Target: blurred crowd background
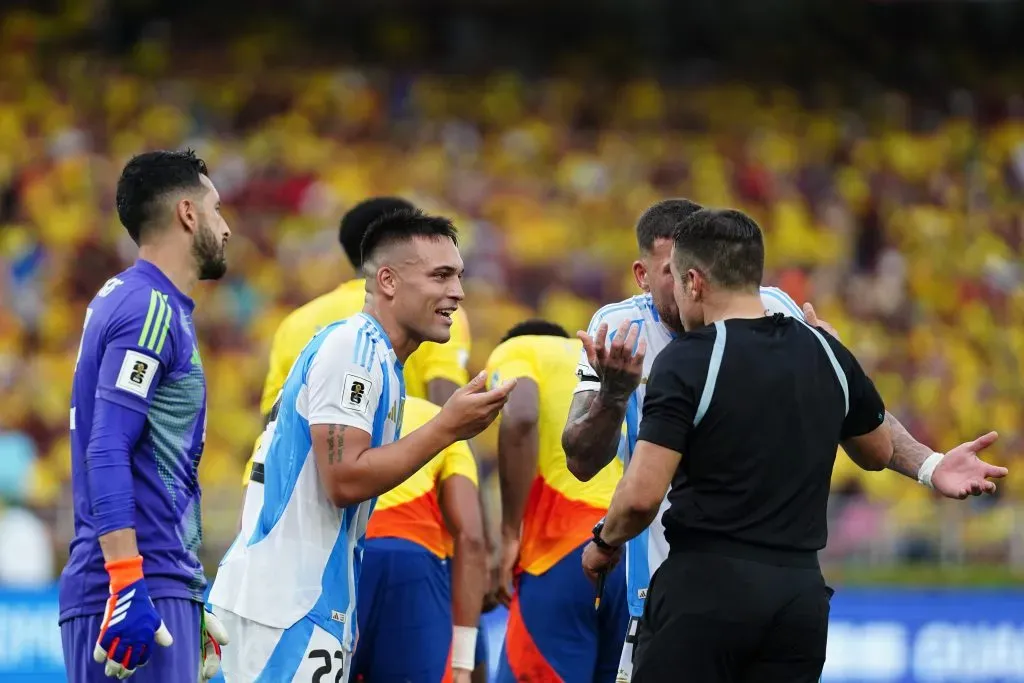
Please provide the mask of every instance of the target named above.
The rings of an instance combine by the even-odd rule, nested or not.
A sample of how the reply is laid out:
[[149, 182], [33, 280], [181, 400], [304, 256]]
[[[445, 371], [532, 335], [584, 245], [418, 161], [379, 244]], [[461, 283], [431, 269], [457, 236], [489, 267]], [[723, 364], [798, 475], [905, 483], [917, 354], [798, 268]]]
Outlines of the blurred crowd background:
[[[1012, 471], [998, 495], [957, 505], [941, 504], [924, 488], [890, 473], [861, 474], [840, 454], [837, 460], [828, 561], [833, 578], [934, 575], [935, 580], [1024, 581], [1024, 290], [1021, 286], [1024, 209], [1024, 64], [1018, 49], [1024, 14], [1016, 3], [944, 3], [790, 2], [676, 3], [655, 0], [543, 3], [292, 2], [286, 18], [270, 3], [68, 2], [5, 4], [0, 29], [0, 585], [48, 585], [63, 564], [71, 531], [68, 426], [70, 382], [85, 306], [103, 282], [132, 261], [134, 246], [116, 220], [113, 189], [125, 160], [142, 149], [192, 147], [207, 160], [232, 230], [227, 278], [198, 287], [196, 317], [209, 386], [209, 429], [203, 464], [206, 562], [211, 574], [236, 529], [241, 469], [262, 424], [257, 407], [272, 332], [285, 313], [352, 276], [337, 243], [337, 222], [347, 207], [370, 195], [397, 195], [454, 218], [461, 231], [475, 372], [510, 325], [535, 314], [579, 330], [600, 305], [633, 294], [634, 222], [646, 206], [666, 196], [741, 208], [757, 218], [765, 232], [769, 268], [765, 278], [831, 321], [875, 379], [890, 408], [919, 439], [943, 451], [994, 428], [1002, 437], [989, 456]], [[487, 487], [493, 489], [494, 437], [486, 433], [477, 442]]]

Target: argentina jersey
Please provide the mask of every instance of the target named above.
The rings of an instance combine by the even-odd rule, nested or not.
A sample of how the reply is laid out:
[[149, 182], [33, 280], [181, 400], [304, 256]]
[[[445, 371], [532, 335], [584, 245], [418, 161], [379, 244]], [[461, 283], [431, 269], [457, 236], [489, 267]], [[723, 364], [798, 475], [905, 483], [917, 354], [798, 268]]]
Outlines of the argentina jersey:
[[293, 680], [305, 660], [337, 651], [329, 643], [340, 643], [339, 661], [351, 654], [356, 628], [356, 599], [364, 533], [376, 499], [338, 509], [321, 484], [310, 432], [311, 425], [339, 425], [371, 434], [371, 447], [379, 447], [399, 439], [405, 394], [401, 367], [382, 328], [373, 317], [362, 313], [325, 327], [312, 338], [296, 360], [284, 384], [255, 453], [253, 471], [244, 502], [241, 531], [222, 561], [208, 600], [251, 633], [246, 655], [258, 680]]
[[[597, 311], [590, 322], [588, 333], [593, 338], [602, 322], [608, 325], [607, 344], [611, 343], [619, 325], [627, 320], [640, 326], [637, 340], [646, 339], [647, 346], [641, 382], [628, 401], [625, 417], [626, 449], [620, 448], [619, 453], [627, 462], [636, 445], [648, 378], [656, 356], [674, 339], [675, 334], [661, 321], [650, 294], [646, 293], [615, 303], [607, 305]], [[667, 497], [663, 501], [655, 521], [641, 534], [626, 544], [627, 592], [630, 614], [638, 618], [643, 614], [643, 604], [652, 575], [668, 555], [669, 547], [666, 540], [662, 516], [669, 506]], [[774, 287], [761, 287], [761, 295], [766, 311], [803, 319], [803, 314], [799, 306], [783, 291]], [[578, 383], [574, 392], [596, 391], [601, 387], [584, 349], [577, 367]]]

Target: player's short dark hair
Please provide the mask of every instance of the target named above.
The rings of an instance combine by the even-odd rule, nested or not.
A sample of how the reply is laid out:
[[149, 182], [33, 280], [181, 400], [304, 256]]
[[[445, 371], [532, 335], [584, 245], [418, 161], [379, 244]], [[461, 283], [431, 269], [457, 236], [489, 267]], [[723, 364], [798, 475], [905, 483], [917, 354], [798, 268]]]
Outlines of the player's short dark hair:
[[756, 289], [762, 282], [764, 266], [764, 245], [761, 229], [753, 219], [740, 211], [731, 209], [721, 210], [703, 209], [694, 213], [679, 224], [674, 236], [675, 264], [680, 273], [692, 268], [698, 269], [715, 284], [730, 290]]
[[677, 198], [659, 201], [646, 209], [639, 219], [636, 226], [636, 236], [639, 249], [644, 253], [650, 253], [658, 239], [673, 239], [676, 226], [685, 219], [703, 208], [701, 205], [687, 199]]
[[119, 219], [135, 243], [139, 245], [142, 234], [156, 217], [159, 201], [171, 192], [203, 188], [200, 176], [209, 174], [204, 160], [198, 158], [192, 149], [181, 151], [151, 151], [134, 156], [125, 166], [117, 183], [116, 204]]
[[368, 228], [375, 220], [388, 213], [403, 209], [408, 210], [415, 208], [413, 204], [403, 199], [395, 197], [375, 197], [363, 201], [352, 207], [341, 219], [339, 230], [339, 241], [346, 255], [353, 267], [358, 270], [362, 266], [361, 245]]
[[510, 339], [521, 336], [552, 336], [568, 338], [569, 334], [563, 327], [557, 324], [543, 319], [536, 318], [523, 321], [515, 325], [506, 332], [505, 336], [501, 339], [500, 344]]
[[385, 246], [419, 237], [438, 239], [448, 238], [457, 245], [458, 233], [451, 220], [445, 217], [429, 215], [417, 208], [392, 211], [377, 218], [369, 225], [361, 242], [361, 263], [365, 264], [372, 259], [377, 250]]

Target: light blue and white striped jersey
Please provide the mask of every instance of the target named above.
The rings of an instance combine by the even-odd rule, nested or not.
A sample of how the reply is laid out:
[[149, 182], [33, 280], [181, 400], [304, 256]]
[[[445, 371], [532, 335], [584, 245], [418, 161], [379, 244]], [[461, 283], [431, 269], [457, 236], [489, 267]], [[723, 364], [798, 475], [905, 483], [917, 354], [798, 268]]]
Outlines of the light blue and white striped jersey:
[[[634, 296], [621, 302], [606, 305], [594, 314], [587, 332], [593, 337], [602, 323], [607, 323], [609, 331], [608, 345], [621, 322], [628, 320], [640, 326], [638, 341], [645, 338], [647, 347], [641, 384], [630, 397], [625, 415], [627, 447], [625, 451], [626, 464], [636, 445], [646, 392], [646, 383], [655, 359], [674, 337], [674, 333], [661, 321], [650, 293]], [[626, 545], [627, 594], [631, 616], [638, 617], [642, 615], [643, 603], [651, 577], [668, 555], [669, 547], [665, 537], [662, 515], [670, 507], [666, 496], [654, 521], [649, 528]], [[766, 311], [804, 319], [802, 311], [789, 295], [776, 287], [761, 287], [761, 295]], [[595, 391], [601, 388], [583, 350], [577, 371], [580, 380], [574, 392]]]
[[333, 505], [319, 479], [310, 430], [311, 425], [335, 423], [370, 433], [373, 448], [399, 439], [405, 396], [402, 369], [382, 328], [372, 316], [362, 313], [325, 327], [312, 338], [293, 365], [254, 457], [254, 467], [263, 470], [263, 484], [247, 487], [241, 532], [221, 562], [209, 599], [213, 605], [265, 626], [286, 629], [307, 616], [351, 651], [356, 623], [356, 600], [365, 528], [376, 498], [343, 509]]

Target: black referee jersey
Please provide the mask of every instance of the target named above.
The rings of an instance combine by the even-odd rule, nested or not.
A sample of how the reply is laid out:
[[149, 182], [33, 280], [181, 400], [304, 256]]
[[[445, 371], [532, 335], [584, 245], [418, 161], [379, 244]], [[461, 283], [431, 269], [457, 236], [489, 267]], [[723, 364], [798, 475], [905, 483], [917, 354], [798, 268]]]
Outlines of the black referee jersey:
[[669, 344], [655, 360], [648, 383], [639, 438], [683, 454], [668, 496], [670, 506], [662, 518], [671, 554], [653, 578], [638, 635], [634, 681], [787, 682], [817, 681], [824, 663], [829, 595], [817, 562], [817, 551], [826, 546], [826, 511], [831, 475], [839, 441], [874, 431], [884, 421], [884, 403], [852, 354], [835, 338], [796, 319], [778, 314], [755, 319], [728, 319], [689, 333]]

